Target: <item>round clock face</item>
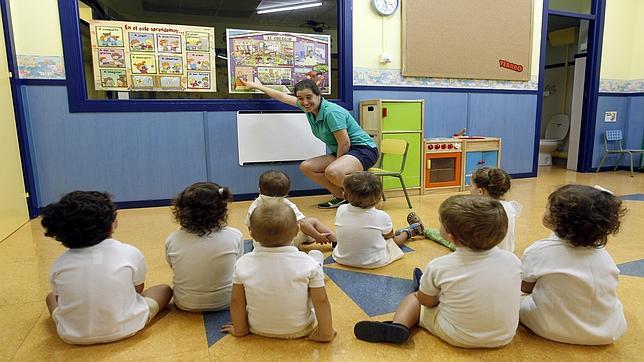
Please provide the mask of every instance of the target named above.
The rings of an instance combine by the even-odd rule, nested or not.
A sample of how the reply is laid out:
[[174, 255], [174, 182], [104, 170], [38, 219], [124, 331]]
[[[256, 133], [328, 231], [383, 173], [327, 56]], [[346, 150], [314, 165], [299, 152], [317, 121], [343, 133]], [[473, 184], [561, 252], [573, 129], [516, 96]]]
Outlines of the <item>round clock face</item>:
[[372, 3], [376, 11], [380, 14], [386, 16], [392, 15], [397, 9], [399, 4], [399, 0], [372, 0]]

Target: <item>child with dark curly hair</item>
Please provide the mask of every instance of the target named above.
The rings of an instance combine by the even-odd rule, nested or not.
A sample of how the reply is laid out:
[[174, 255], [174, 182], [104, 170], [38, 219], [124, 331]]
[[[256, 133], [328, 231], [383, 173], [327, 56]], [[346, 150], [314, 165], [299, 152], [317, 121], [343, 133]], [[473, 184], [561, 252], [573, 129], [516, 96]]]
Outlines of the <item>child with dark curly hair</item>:
[[171, 233], [165, 243], [166, 259], [173, 271], [174, 304], [180, 309], [193, 312], [223, 310], [229, 307], [232, 288], [232, 276], [236, 260], [243, 255], [243, 236], [239, 230], [227, 225], [228, 202], [231, 197], [230, 189], [211, 182], [198, 182], [188, 187], [173, 200], [172, 211], [181, 228]]
[[88, 344], [107, 343], [130, 337], [145, 327], [161, 309], [165, 308], [172, 297], [172, 290], [165, 284], [154, 286], [144, 291], [146, 268], [143, 255], [138, 249], [111, 238], [117, 224], [115, 207], [108, 194], [94, 191], [76, 191], [63, 196], [60, 201], [50, 204], [43, 209], [41, 223], [45, 230], [45, 235], [54, 238], [70, 249], [57, 258], [49, 274], [50, 283], [53, 291], [46, 298], [47, 307], [56, 325], [58, 335], [64, 342], [72, 344]]
[[550, 195], [543, 219], [543, 225], [554, 232], [548, 238], [537, 241], [525, 250], [522, 260], [523, 270], [521, 291], [530, 294], [521, 302], [520, 321], [535, 333], [545, 338], [565, 343], [588, 345], [602, 345], [614, 343], [626, 332], [627, 326], [622, 305], [617, 296], [618, 277], [619, 271], [605, 247], [609, 235], [618, 233], [620, 226], [620, 220], [625, 213], [621, 200], [609, 191], [598, 186], [572, 185], [561, 186]]
[[515, 246], [515, 232], [516, 220], [520, 215], [522, 209], [522, 205], [516, 201], [508, 201], [503, 199], [505, 195], [511, 187], [511, 177], [502, 168], [494, 168], [484, 167], [476, 170], [472, 177], [472, 183], [470, 191], [472, 194], [488, 196], [498, 200], [503, 206], [506, 212], [508, 219], [508, 231], [504, 238], [497, 246], [502, 249], [514, 252]]

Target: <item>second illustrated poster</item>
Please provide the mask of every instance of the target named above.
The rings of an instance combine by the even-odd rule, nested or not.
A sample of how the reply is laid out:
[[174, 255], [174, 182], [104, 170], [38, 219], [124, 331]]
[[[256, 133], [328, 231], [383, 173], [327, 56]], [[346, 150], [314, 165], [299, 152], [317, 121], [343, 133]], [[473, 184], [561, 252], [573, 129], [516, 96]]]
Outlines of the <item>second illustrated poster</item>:
[[322, 94], [331, 94], [331, 61], [330, 56], [331, 40], [329, 35], [308, 34], [231, 29], [227, 29], [228, 68], [229, 76], [229, 93], [246, 93], [255, 91], [246, 88], [240, 80], [257, 82], [276, 90], [287, 93], [292, 93], [295, 84], [304, 79], [310, 79], [318, 85]]

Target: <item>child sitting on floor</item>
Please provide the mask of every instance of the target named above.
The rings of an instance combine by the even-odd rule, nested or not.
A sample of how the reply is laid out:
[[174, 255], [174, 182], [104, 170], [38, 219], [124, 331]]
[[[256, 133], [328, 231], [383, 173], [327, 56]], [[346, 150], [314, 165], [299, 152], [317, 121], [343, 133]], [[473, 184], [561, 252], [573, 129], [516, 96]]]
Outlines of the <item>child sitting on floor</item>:
[[344, 197], [350, 204], [341, 205], [338, 209], [336, 215], [336, 221], [337, 245], [333, 252], [333, 259], [340, 264], [362, 268], [378, 268], [389, 264], [405, 255], [400, 247], [413, 237], [423, 233], [422, 224], [418, 222], [413, 224], [394, 233], [392, 221], [389, 215], [385, 212], [375, 208], [382, 194], [382, 183], [380, 178], [372, 173], [365, 171], [351, 173], [344, 180]]
[[[297, 234], [298, 226], [294, 211], [282, 199], [267, 199], [256, 208], [250, 218], [250, 236], [259, 243], [252, 252], [246, 254], [237, 261], [233, 277], [233, 287], [230, 311], [232, 323], [223, 326], [221, 330], [240, 338], [250, 333], [272, 338], [293, 339], [308, 336], [312, 340], [320, 342], [330, 342], [336, 334], [332, 325], [331, 309], [324, 285], [324, 275], [320, 258], [316, 260], [290, 244], [292, 240]], [[312, 250], [311, 253], [322, 254], [317, 250]]]
[[621, 218], [625, 212], [620, 199], [604, 188], [579, 185], [565, 185], [553, 192], [548, 199], [548, 203], [543, 219], [543, 225], [554, 232], [548, 238], [537, 241], [526, 249], [522, 258], [523, 268], [522, 291], [530, 294], [521, 302], [520, 321], [538, 335], [558, 342], [589, 345], [601, 345], [614, 343], [626, 332], [627, 326], [622, 305], [616, 293], [619, 271], [605, 247], [608, 235], [618, 233]]
[[41, 222], [47, 236], [54, 238], [70, 249], [57, 258], [49, 274], [49, 280], [53, 291], [46, 298], [47, 307], [56, 325], [58, 335], [64, 342], [72, 344], [88, 344], [107, 343], [130, 337], [145, 327], [161, 309], [165, 308], [172, 297], [172, 288], [164, 284], [151, 287], [144, 291], [146, 268], [143, 255], [137, 248], [111, 238], [117, 224], [115, 207], [108, 194], [94, 191], [76, 191], [63, 196], [60, 201], [50, 204], [43, 209]]
[[231, 196], [230, 189], [211, 182], [198, 182], [186, 188], [173, 200], [172, 211], [181, 228], [171, 233], [165, 241], [165, 257], [173, 272], [174, 303], [179, 309], [196, 312], [228, 309], [232, 290], [232, 276], [235, 262], [243, 253], [243, 236], [239, 230], [227, 225], [227, 206]]
[[511, 186], [511, 178], [502, 168], [494, 168], [485, 167], [477, 169], [471, 178], [472, 182], [470, 191], [472, 194], [488, 196], [498, 200], [503, 206], [508, 218], [508, 228], [507, 233], [502, 241], [496, 246], [502, 249], [514, 252], [515, 246], [515, 232], [516, 220], [520, 215], [522, 209], [522, 205], [516, 201], [509, 201], [503, 200], [503, 196], [508, 192]]
[[431, 260], [420, 280], [420, 289], [403, 299], [391, 322], [361, 321], [354, 326], [354, 333], [358, 339], [370, 342], [402, 343], [408, 340], [411, 329], [417, 324], [452, 345], [467, 348], [491, 348], [504, 346], [510, 343], [517, 329], [520, 294], [514, 289], [520, 286], [521, 268], [519, 259], [512, 253], [495, 247], [503, 238], [507, 230], [507, 218], [503, 207], [499, 202], [488, 197], [469, 195], [458, 195], [450, 197], [441, 204], [439, 211], [442, 236], [457, 246], [456, 252]]
[[[475, 171], [471, 178], [472, 182], [470, 190], [470, 194], [488, 196], [498, 200], [504, 207], [508, 220], [508, 230], [506, 236], [497, 246], [502, 249], [514, 252], [515, 244], [515, 232], [516, 220], [521, 213], [522, 207], [518, 202], [502, 200], [502, 197], [507, 193], [511, 186], [511, 178], [505, 171], [499, 168], [494, 168], [484, 167]], [[457, 248], [453, 244], [441, 237], [439, 230], [430, 228], [425, 228], [424, 235], [428, 238], [454, 251]], [[413, 219], [411, 213], [408, 219]]]
[[317, 219], [312, 217], [307, 217], [299, 210], [297, 206], [286, 198], [290, 190], [291, 185], [290, 178], [283, 172], [274, 170], [270, 170], [261, 174], [259, 180], [259, 190], [260, 194], [249, 207], [245, 222], [246, 226], [249, 227], [250, 217], [254, 210], [264, 201], [270, 199], [279, 198], [294, 210], [297, 219], [300, 231], [297, 236], [293, 241], [293, 245], [299, 248], [304, 243], [308, 243], [309, 237], [313, 238], [314, 241], [321, 244], [330, 243], [335, 244], [335, 235], [332, 230]]

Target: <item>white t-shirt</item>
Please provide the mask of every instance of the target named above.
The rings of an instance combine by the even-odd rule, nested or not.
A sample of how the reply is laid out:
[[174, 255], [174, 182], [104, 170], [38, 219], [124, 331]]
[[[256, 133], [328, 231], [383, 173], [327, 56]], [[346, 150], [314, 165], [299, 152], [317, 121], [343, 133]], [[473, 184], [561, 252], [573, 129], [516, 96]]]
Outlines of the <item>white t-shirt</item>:
[[224, 309], [229, 307], [232, 288], [232, 276], [235, 262], [243, 253], [243, 237], [241, 232], [237, 229], [227, 226], [217, 232], [213, 232], [202, 237], [181, 229], [175, 231], [169, 235], [165, 243], [166, 260], [173, 270], [173, 286], [175, 302], [180, 309], [199, 311]]
[[506, 213], [508, 220], [508, 226], [506, 235], [504, 239], [496, 246], [502, 249], [507, 251], [514, 252], [515, 246], [515, 232], [516, 220], [520, 215], [522, 209], [522, 205], [516, 201], [511, 201], [499, 200], [503, 207]]
[[309, 295], [309, 288], [324, 287], [324, 275], [321, 266], [312, 258], [293, 246], [265, 247], [258, 245], [251, 253], [247, 253], [236, 262], [233, 278], [233, 284], [243, 284], [245, 291], [247, 305], [248, 321], [251, 328], [261, 333], [284, 335], [291, 334], [301, 331], [315, 321], [315, 315]]
[[600, 345], [613, 343], [625, 333], [627, 326], [622, 305], [617, 296], [616, 291], [619, 271], [610, 255], [605, 248], [573, 247], [552, 233], [549, 238], [537, 241], [525, 250], [522, 260], [523, 264], [523, 280], [527, 282], [536, 282], [532, 293], [522, 301], [520, 318], [522, 322], [538, 335], [558, 342], [589, 345]]
[[516, 332], [519, 320], [521, 269], [520, 261], [514, 254], [496, 247], [486, 251], [476, 251], [463, 247], [457, 247], [455, 252], [432, 260], [428, 265], [420, 281], [420, 291], [427, 295], [439, 297], [438, 310], [436, 320], [442, 330], [453, 339], [465, 346], [494, 348], [510, 343]]
[[296, 218], [298, 222], [306, 218], [305, 216], [298, 208], [295, 204], [284, 197], [276, 197], [264, 195], [260, 194], [253, 202], [249, 207], [245, 221], [245, 224], [248, 228], [250, 225], [250, 217], [252, 213], [264, 200], [275, 199], [282, 199], [288, 206], [292, 208], [295, 214]]
[[374, 268], [385, 265], [390, 261], [387, 252], [387, 244], [383, 235], [389, 233], [393, 230], [392, 220], [386, 212], [379, 210], [374, 207], [367, 209], [360, 208], [349, 204], [339, 206], [337, 210], [335, 223], [336, 229], [337, 246], [333, 250], [333, 258], [337, 263], [355, 267]]
[[54, 294], [58, 296], [58, 305], [55, 320], [58, 334], [67, 342], [79, 344], [107, 343], [127, 337], [142, 329], [146, 324], [149, 313], [149, 308], [145, 298], [136, 292], [135, 286], [144, 283], [146, 270], [143, 254], [136, 248], [113, 239], [107, 239], [97, 244], [86, 248], [70, 249], [57, 258], [49, 274], [50, 283]]

